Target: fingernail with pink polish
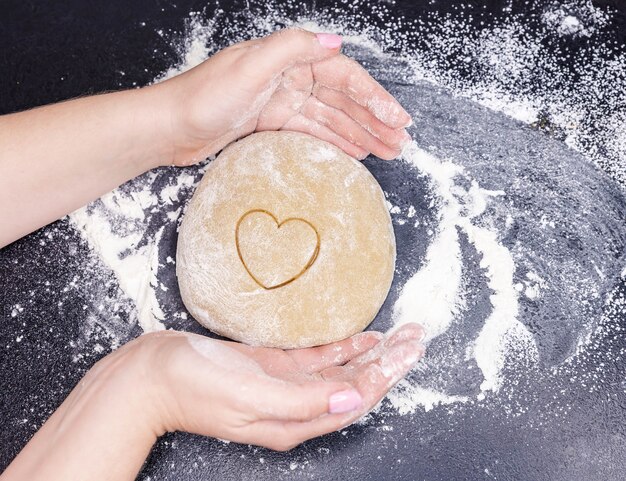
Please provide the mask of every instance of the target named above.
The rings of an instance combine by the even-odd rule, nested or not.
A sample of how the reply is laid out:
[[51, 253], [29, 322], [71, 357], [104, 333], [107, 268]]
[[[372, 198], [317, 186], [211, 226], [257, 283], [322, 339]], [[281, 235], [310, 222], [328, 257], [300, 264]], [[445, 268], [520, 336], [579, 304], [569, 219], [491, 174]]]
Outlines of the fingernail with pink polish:
[[362, 398], [358, 391], [351, 389], [353, 390], [346, 390], [337, 392], [331, 395], [329, 399], [329, 408], [328, 410], [330, 414], [337, 414], [350, 412], [362, 407]]
[[324, 47], [328, 49], [335, 49], [340, 47], [342, 43], [342, 38], [340, 35], [325, 33], [317, 33], [316, 36], [320, 44]]

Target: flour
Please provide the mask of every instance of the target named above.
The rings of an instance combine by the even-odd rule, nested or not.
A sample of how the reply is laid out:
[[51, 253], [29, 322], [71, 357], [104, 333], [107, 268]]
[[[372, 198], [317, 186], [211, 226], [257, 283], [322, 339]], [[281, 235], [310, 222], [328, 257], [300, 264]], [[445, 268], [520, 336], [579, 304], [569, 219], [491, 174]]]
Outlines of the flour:
[[[445, 332], [454, 318], [462, 312], [463, 300], [461, 295], [462, 273], [462, 263], [457, 229], [464, 231], [482, 257], [481, 267], [487, 270], [488, 283], [493, 292], [490, 299], [493, 309], [479, 334], [469, 355], [475, 360], [484, 377], [480, 391], [498, 391], [502, 381], [500, 374], [505, 362], [505, 353], [510, 342], [527, 345], [523, 352], [532, 359], [537, 356], [532, 336], [524, 326], [517, 321], [518, 304], [517, 293], [513, 284], [514, 261], [510, 252], [498, 242], [498, 233], [475, 224], [472, 219], [483, 213], [491, 197], [505, 194], [483, 190], [474, 180], [467, 191], [455, 183], [455, 177], [463, 174], [463, 168], [450, 162], [443, 162], [420, 150], [415, 143], [405, 149], [402, 156], [431, 178], [440, 197], [439, 230], [428, 249], [425, 265], [404, 285], [401, 295], [394, 307], [395, 328], [408, 322], [417, 322], [425, 327], [428, 341]], [[419, 405], [427, 408], [438, 402], [445, 404], [466, 401], [468, 397], [450, 396], [416, 386], [410, 389], [404, 385], [393, 392], [395, 405], [401, 405], [403, 411], [409, 411]]]
[[[156, 177], [154, 173], [148, 173], [103, 196], [97, 201], [70, 214], [69, 221], [89, 244], [94, 253], [115, 275], [125, 296], [131, 301], [134, 317], [144, 332], [152, 332], [164, 329], [163, 321], [165, 316], [157, 298], [155, 289], [160, 286], [157, 276], [159, 267], [159, 242], [163, 228], [146, 240], [149, 213], [154, 210], [165, 211], [167, 223], [177, 223], [182, 213], [180, 194], [184, 191], [192, 189], [198, 181], [197, 177], [181, 169], [174, 183], [166, 186], [158, 192], [153, 192], [152, 185]], [[193, 15], [189, 24], [189, 35], [184, 36], [179, 47], [182, 55], [182, 61], [155, 78], [154, 82], [160, 82], [184, 72], [197, 65], [209, 56], [207, 41], [212, 32], [211, 23], [203, 22]]]
[[[400, 115], [402, 114], [402, 108], [395, 103], [394, 103], [376, 98], [371, 98], [368, 102], [367, 106], [374, 115], [381, 120], [386, 123], [390, 123]], [[411, 124], [410, 121], [407, 126]]]
[[427, 412], [438, 406], [459, 403], [465, 403], [471, 400], [467, 396], [449, 395], [433, 390], [422, 387], [403, 379], [388, 395], [388, 399], [391, 405], [402, 415], [413, 413], [420, 406]]
[[452, 163], [443, 163], [421, 151], [414, 145], [403, 153], [404, 157], [430, 176], [436, 184], [443, 204], [439, 213], [439, 231], [434, 241], [430, 244], [426, 257], [426, 265], [405, 284], [403, 291], [394, 308], [394, 316], [396, 320], [396, 327], [408, 322], [417, 322], [425, 327], [428, 341], [445, 331], [453, 318], [459, 311], [459, 291], [461, 283], [462, 266], [456, 228], [460, 208], [451, 191], [453, 184], [453, 178], [460, 168]]
[[[214, 34], [214, 22], [204, 18], [197, 14], [191, 13], [187, 25], [187, 29], [181, 37], [169, 39], [176, 47], [180, 57], [180, 61], [155, 78], [155, 83], [171, 78], [192, 68], [199, 64], [209, 56], [211, 52], [209, 48], [211, 36]], [[163, 36], [163, 32], [158, 33]]]
[[[608, 15], [600, 10], [594, 7], [592, 2], [588, 0], [579, 2], [571, 2], [569, 1], [556, 3], [546, 9], [542, 15], [542, 19], [550, 28], [555, 29], [560, 34], [566, 36], [580, 36], [589, 37], [596, 33], [597, 29], [601, 28], [607, 24], [609, 19]], [[581, 17], [585, 19], [583, 23]]]
[[[102, 197], [100, 201], [76, 211], [69, 216], [71, 224], [78, 230], [97, 256], [114, 272], [122, 290], [135, 305], [135, 315], [145, 333], [163, 329], [164, 314], [156, 298], [155, 288], [158, 284], [157, 276], [158, 264], [158, 242], [163, 232], [162, 228], [154, 235], [146, 245], [140, 246], [147, 228], [142, 222], [145, 221], [144, 210], [156, 205], [156, 199], [146, 186], [141, 190], [135, 191], [128, 195], [118, 189]], [[130, 219], [138, 222], [126, 222]]]

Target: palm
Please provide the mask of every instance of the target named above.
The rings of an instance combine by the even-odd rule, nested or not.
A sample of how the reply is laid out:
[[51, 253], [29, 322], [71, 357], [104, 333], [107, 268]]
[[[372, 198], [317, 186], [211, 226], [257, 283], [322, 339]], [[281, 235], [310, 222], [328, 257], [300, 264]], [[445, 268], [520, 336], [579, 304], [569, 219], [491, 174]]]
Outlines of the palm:
[[329, 369], [346, 363], [360, 354], [374, 347], [383, 336], [376, 332], [371, 332], [355, 336], [346, 340], [323, 346], [304, 349], [286, 350], [271, 348], [256, 348], [243, 345], [235, 345], [238, 351], [252, 359], [270, 376], [287, 381], [299, 382], [324, 379], [324, 373]]
[[421, 339], [423, 331], [416, 325], [406, 325], [385, 340], [379, 332], [366, 332], [332, 344], [305, 349], [287, 350], [254, 347], [230, 342], [229, 347], [234, 348], [258, 364], [265, 373], [274, 378], [289, 382], [300, 383], [312, 381], [348, 382], [356, 387], [364, 397], [364, 402], [371, 407], [385, 394], [391, 385], [397, 381], [389, 368], [394, 365], [402, 365], [405, 358], [413, 356], [416, 360], [422, 354], [421, 347], [414, 353], [409, 352], [416, 347], [416, 341]]

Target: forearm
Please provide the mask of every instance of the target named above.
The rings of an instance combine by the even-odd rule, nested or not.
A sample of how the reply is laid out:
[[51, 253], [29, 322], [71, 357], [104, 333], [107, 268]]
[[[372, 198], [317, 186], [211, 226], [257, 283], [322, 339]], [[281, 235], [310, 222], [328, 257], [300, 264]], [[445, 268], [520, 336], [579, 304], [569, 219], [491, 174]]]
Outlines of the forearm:
[[135, 368], [138, 363], [124, 359], [130, 353], [126, 352], [121, 356], [115, 354], [94, 367], [73, 391], [61, 406], [35, 435], [0, 478], [3, 481], [27, 480], [32, 481], [60, 481], [87, 480], [94, 481], [113, 480], [117, 481], [134, 480], [159, 433], [154, 428], [154, 415], [150, 397], [144, 393], [138, 394], [137, 390], [146, 387]]
[[0, 117], [0, 247], [78, 208], [132, 178], [156, 166], [167, 163], [172, 149], [168, 136], [169, 110], [160, 106], [161, 100], [157, 86], [143, 89], [106, 94], [83, 98]]

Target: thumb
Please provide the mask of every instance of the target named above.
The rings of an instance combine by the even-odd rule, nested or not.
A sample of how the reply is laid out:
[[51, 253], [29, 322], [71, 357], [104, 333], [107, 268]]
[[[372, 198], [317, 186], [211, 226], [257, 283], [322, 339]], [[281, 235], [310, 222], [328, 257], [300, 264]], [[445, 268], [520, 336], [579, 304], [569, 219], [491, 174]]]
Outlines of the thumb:
[[262, 39], [256, 52], [257, 56], [258, 68], [274, 73], [278, 73], [298, 63], [313, 62], [323, 60], [338, 54], [341, 48], [342, 36], [326, 33], [314, 33], [303, 29], [287, 28], [276, 32]]
[[261, 419], [272, 419], [286, 421], [309, 421], [329, 413], [337, 413], [350, 412], [359, 409], [363, 402], [361, 395], [351, 384], [344, 382], [310, 381], [301, 384], [293, 383], [278, 383], [270, 385], [266, 384], [258, 392], [262, 394], [256, 398], [255, 407]]

